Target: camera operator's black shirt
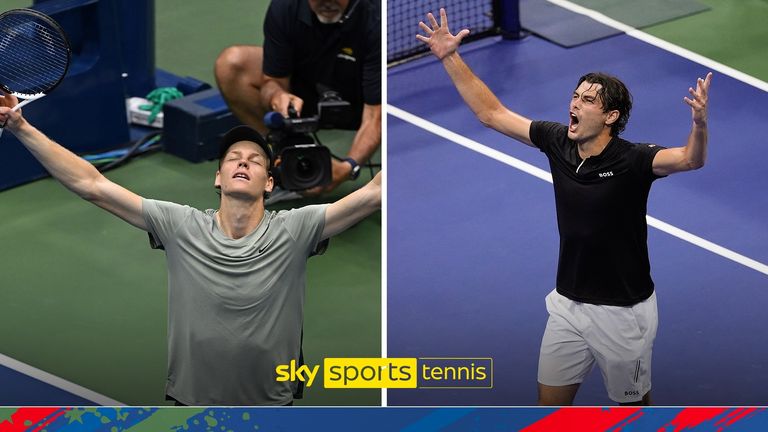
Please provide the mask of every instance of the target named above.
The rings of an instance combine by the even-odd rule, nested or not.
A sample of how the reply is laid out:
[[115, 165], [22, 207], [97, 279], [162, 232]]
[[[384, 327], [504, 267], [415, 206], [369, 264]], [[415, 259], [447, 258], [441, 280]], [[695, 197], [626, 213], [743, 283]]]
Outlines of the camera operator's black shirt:
[[614, 136], [601, 154], [581, 160], [576, 143], [567, 137], [567, 126], [552, 122], [533, 121], [530, 128], [530, 139], [549, 159], [553, 179], [560, 240], [560, 250], [556, 286], [559, 293], [575, 301], [606, 305], [629, 306], [645, 300], [653, 293], [654, 284], [651, 278], [647, 244], [647, 224], [646, 220], [647, 200], [652, 182], [659, 177], [652, 173], [652, 163], [655, 156], [663, 147], [646, 144], [634, 144]]
[[304, 103], [301, 115], [305, 117], [317, 114], [318, 96], [329, 89], [338, 92], [344, 100], [351, 103], [353, 116], [347, 128], [354, 129], [360, 126], [363, 104], [376, 105], [381, 104], [381, 40], [380, 5], [377, 0], [350, 0], [342, 22], [334, 24], [321, 24], [309, 6], [308, 0], [272, 0], [264, 24], [264, 49], [263, 72], [267, 75], [279, 78], [290, 77], [291, 92], [302, 98]]

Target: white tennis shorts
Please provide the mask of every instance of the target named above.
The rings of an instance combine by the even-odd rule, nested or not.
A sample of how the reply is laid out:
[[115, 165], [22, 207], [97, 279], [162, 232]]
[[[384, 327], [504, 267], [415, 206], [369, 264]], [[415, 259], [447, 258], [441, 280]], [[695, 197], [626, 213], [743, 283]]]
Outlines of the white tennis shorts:
[[540, 351], [538, 381], [542, 384], [552, 386], [562, 386], [581, 383], [596, 363], [600, 368], [609, 397], [614, 401], [620, 403], [638, 402], [651, 388], [651, 366], [652, 348], [658, 325], [658, 313], [655, 293], [646, 300], [631, 307], [609, 306], [576, 302], [565, 297], [553, 290], [545, 299], [549, 316]]

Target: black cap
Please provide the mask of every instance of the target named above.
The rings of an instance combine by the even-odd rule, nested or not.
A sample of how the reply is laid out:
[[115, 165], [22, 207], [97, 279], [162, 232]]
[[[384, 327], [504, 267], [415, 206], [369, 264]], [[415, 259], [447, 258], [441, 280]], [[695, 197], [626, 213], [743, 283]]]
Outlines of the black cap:
[[252, 127], [244, 125], [240, 125], [229, 130], [223, 137], [220, 144], [220, 148], [219, 159], [221, 160], [226, 154], [229, 148], [234, 144], [241, 141], [248, 141], [258, 144], [265, 152], [269, 160], [270, 166], [273, 160], [272, 152], [269, 145], [261, 134]]

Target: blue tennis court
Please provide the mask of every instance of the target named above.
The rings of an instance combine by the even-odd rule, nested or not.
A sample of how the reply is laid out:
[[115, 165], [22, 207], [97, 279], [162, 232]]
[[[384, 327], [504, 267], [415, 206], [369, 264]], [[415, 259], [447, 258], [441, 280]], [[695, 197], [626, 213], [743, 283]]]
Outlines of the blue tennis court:
[[71, 382], [8, 357], [0, 353], [0, 401], [0, 405], [17, 406], [32, 406], [55, 405], [63, 406], [122, 405], [124, 404]]
[[[391, 68], [388, 77], [388, 330], [388, 357], [492, 357], [494, 361], [494, 388], [490, 390], [389, 390], [389, 405], [535, 405], [538, 348], [547, 318], [543, 297], [554, 288], [559, 245], [552, 187], [547, 180], [548, 162], [543, 154], [482, 126], [463, 102], [440, 64], [430, 56]], [[654, 351], [653, 402], [662, 405], [765, 405], [768, 401], [768, 333], [764, 329], [768, 287], [768, 205], [765, 139], [768, 134], [768, 84], [753, 78], [747, 83], [715, 69], [709, 108], [709, 156], [705, 168], [655, 181], [648, 204], [650, 259], [659, 302], [659, 329]], [[625, 34], [566, 49], [532, 35], [518, 42], [489, 38], [467, 44], [460, 51], [465, 61], [507, 107], [530, 118], [568, 123], [568, 100], [580, 75], [590, 71], [604, 71], [622, 78], [634, 95], [634, 109], [623, 138], [671, 147], [684, 145], [690, 130], [690, 108], [681, 101], [691, 86], [712, 68]], [[610, 405], [598, 371], [593, 371], [578, 393], [576, 404]]]

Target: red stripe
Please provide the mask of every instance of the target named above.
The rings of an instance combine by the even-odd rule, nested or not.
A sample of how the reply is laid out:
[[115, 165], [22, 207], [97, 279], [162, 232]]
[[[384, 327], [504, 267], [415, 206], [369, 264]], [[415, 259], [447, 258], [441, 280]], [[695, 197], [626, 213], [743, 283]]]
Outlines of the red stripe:
[[[758, 412], [765, 410], [765, 408], [741, 408], [731, 411], [727, 416], [716, 423], [716, 425], [721, 426], [728, 427], [737, 422], [744, 419], [751, 417]], [[723, 431], [723, 428], [718, 429]]]
[[[716, 417], [726, 412], [729, 408], [688, 408], [682, 409], [672, 421], [660, 429], [659, 431], [672, 432], [682, 431], [683, 429], [695, 427]], [[665, 427], [674, 427], [674, 429], [668, 431]]]
[[561, 408], [551, 414], [521, 430], [527, 432], [545, 432], [550, 431], [573, 430], [588, 432], [594, 431], [599, 432], [605, 431], [615, 426], [639, 412], [640, 408], [631, 407], [597, 408], [587, 408], [570, 407], [566, 408]]
[[643, 416], [644, 412], [642, 410], [640, 411], [626, 419], [623, 423], [618, 425], [612, 432], [621, 432], [623, 428], [639, 419]]
[[0, 432], [24, 432], [56, 411], [59, 408], [53, 407], [46, 407], [44, 408], [19, 408], [12, 414], [10, 422], [7, 420], [0, 423]]

